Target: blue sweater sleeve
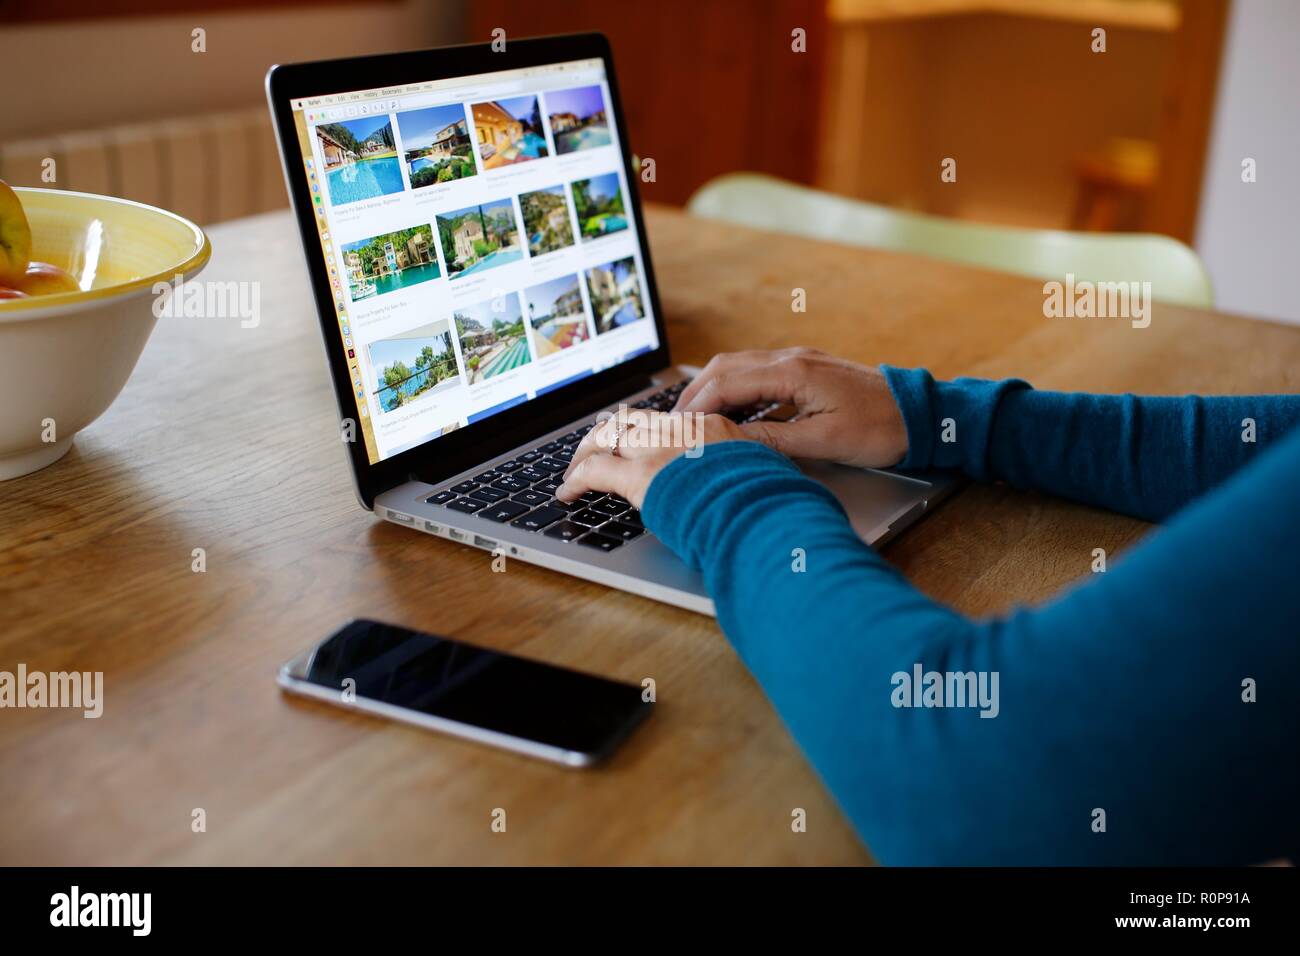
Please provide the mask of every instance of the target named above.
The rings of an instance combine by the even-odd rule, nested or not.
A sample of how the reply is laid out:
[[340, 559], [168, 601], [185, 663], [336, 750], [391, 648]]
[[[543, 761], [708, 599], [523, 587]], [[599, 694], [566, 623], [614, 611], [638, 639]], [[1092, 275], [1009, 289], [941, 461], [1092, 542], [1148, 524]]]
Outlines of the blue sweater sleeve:
[[[1300, 601], [1294, 573], [1300, 548], [1300, 496], [1289, 491], [1300, 471], [1300, 431], [1284, 441], [1268, 434], [1259, 460], [1201, 499], [1109, 568], [1046, 606], [978, 623], [928, 599], [856, 537], [834, 497], [781, 456], [753, 442], [709, 445], [698, 459], [678, 458], [655, 477], [643, 505], [646, 524], [706, 577], [722, 628], [876, 858], [891, 864], [1230, 864], [1294, 857], [1300, 846], [1297, 774], [1297, 635]], [[1147, 423], [1164, 430], [1200, 413], [1174, 404], [1142, 410]], [[1054, 446], [1055, 436], [1011, 427], [1029, 443], [1023, 454]], [[1039, 487], [1060, 487], [1041, 465], [1029, 467]], [[953, 407], [973, 407], [975, 396], [957, 396], [953, 385]], [[1269, 400], [1256, 400], [1257, 418], [1270, 421]], [[1133, 427], [1121, 413], [1114, 426]]]
[[1149, 397], [1037, 391], [1021, 380], [986, 381], [973, 379], [938, 382], [925, 370], [906, 370], [885, 366], [884, 373], [907, 426], [909, 450], [901, 469], [954, 469], [980, 480], [998, 480], [1149, 520], [1162, 520], [1234, 473], [1264, 448], [1300, 423], [1300, 395], [1209, 397]]

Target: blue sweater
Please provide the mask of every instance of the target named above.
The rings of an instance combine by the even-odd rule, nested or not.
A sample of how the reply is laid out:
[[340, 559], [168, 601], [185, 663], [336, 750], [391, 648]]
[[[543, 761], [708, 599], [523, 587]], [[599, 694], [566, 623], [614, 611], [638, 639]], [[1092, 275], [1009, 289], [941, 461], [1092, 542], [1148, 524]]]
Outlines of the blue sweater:
[[1300, 396], [1156, 398], [1039, 392], [1018, 380], [936, 382], [926, 371], [885, 368], [910, 438], [903, 469], [952, 468], [981, 481], [1002, 481], [1152, 520], [1171, 519], [1101, 573], [1089, 574], [1093, 545], [1080, 541], [1082, 581], [1046, 605], [974, 621], [922, 595], [853, 533], [836, 499], [780, 455], [753, 442], [726, 442], [672, 462], [654, 479], [644, 503], [645, 524], [707, 579], [721, 626], [872, 853], [884, 864], [1239, 864], [1300, 857], [1297, 718], [1300, 569]]

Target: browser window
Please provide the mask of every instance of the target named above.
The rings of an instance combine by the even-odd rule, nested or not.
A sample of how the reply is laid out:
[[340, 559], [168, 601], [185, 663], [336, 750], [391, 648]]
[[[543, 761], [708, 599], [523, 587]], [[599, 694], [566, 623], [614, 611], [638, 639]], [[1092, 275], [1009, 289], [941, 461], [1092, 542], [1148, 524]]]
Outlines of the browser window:
[[293, 100], [295, 124], [358, 412], [358, 428], [372, 464], [659, 347], [622, 160], [622, 150], [602, 60], [595, 59]]

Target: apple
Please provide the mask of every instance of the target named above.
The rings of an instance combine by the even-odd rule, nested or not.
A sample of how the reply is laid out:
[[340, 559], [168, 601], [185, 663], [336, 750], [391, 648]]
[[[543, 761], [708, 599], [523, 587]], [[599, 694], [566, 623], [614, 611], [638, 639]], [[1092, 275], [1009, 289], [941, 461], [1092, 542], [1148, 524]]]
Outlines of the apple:
[[0, 285], [16, 287], [24, 277], [30, 264], [31, 244], [31, 230], [19, 198], [12, 188], [0, 179]]
[[15, 285], [18, 290], [32, 296], [80, 291], [80, 287], [74, 278], [66, 271], [49, 263], [32, 261], [21, 279]]
[[28, 296], [24, 292], [11, 288], [0, 286], [0, 300], [25, 298]]

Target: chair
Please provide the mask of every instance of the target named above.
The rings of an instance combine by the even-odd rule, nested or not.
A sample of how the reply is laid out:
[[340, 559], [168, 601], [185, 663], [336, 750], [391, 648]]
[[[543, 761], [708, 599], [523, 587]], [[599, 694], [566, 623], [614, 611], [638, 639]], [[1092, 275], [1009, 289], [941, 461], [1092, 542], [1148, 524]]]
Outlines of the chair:
[[984, 225], [897, 210], [793, 184], [765, 175], [738, 172], [719, 177], [702, 186], [688, 201], [688, 211], [701, 217], [846, 244], [913, 253], [1045, 280], [1064, 281], [1067, 272], [1087, 281], [1150, 281], [1152, 298], [1171, 304], [1203, 308], [1213, 307], [1213, 292], [1208, 274], [1195, 251], [1175, 239], [1153, 234], [1097, 234]]

